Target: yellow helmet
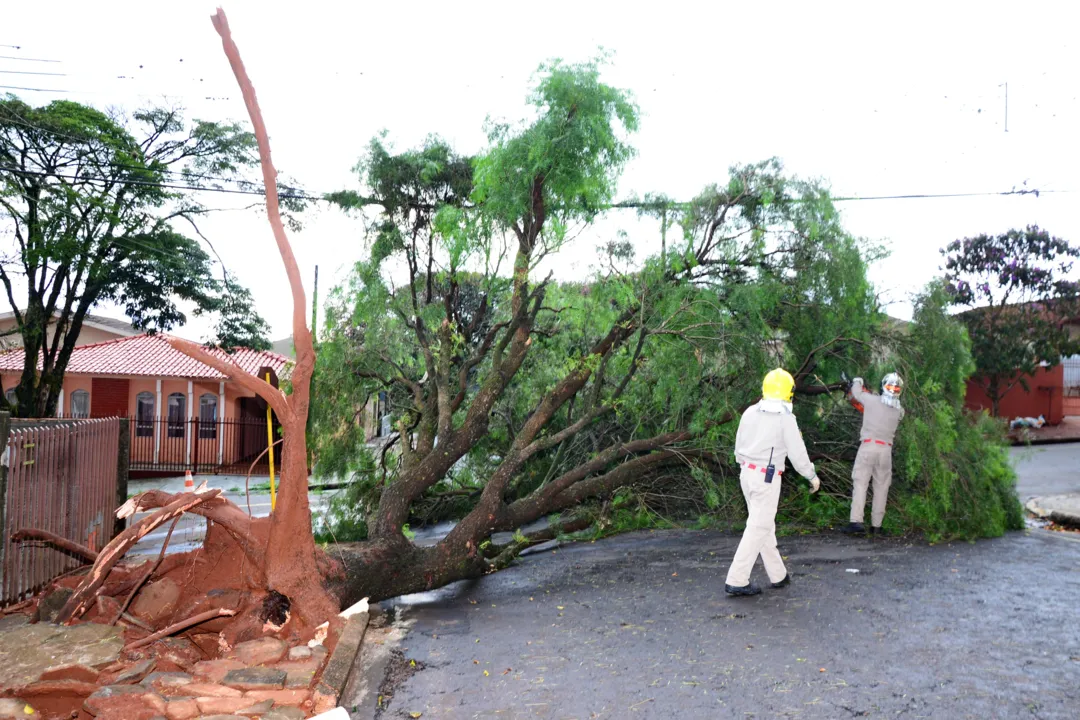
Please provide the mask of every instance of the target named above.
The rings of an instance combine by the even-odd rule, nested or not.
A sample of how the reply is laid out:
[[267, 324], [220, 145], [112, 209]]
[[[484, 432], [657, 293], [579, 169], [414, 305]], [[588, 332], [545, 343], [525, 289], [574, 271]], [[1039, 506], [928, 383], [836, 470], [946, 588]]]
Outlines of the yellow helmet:
[[777, 400], [785, 402], [791, 402], [793, 393], [794, 383], [793, 377], [786, 371], [780, 368], [778, 368], [769, 372], [765, 377], [762, 386], [762, 390], [763, 398], [767, 400]]

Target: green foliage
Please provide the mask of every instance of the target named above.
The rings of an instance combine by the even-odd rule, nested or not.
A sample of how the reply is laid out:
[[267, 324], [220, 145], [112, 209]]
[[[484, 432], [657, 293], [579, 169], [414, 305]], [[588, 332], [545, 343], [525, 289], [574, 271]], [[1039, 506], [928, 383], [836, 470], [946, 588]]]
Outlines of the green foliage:
[[[200, 313], [219, 313], [218, 336], [211, 341], [224, 347], [243, 342], [265, 348], [267, 324], [255, 313], [249, 292], [233, 283], [224, 283], [202, 243], [183, 234], [174, 226], [182, 220], [198, 234], [196, 220], [207, 211], [190, 192], [178, 191], [172, 172], [191, 179], [202, 173], [240, 179], [239, 171], [257, 163], [255, 137], [237, 125], [196, 121], [187, 129], [180, 111], [159, 108], [135, 113], [131, 119], [104, 113], [72, 101], [58, 101], [36, 109], [11, 96], [0, 100], [0, 210], [4, 217], [3, 229], [14, 238], [13, 254], [0, 265], [0, 273], [28, 358], [43, 357], [43, 368], [39, 374], [30, 359], [17, 387], [18, 412], [25, 416], [53, 416], [66, 364], [85, 316], [98, 304], [111, 301], [122, 307], [135, 327], [152, 332], [168, 330], [186, 321], [180, 302], [192, 302]], [[15, 298], [12, 276], [29, 277], [24, 300]]]
[[365, 506], [360, 497], [360, 487], [354, 486], [334, 496], [325, 511], [313, 513], [313, 532], [317, 543], [358, 542], [367, 539], [368, 535]]
[[[886, 526], [894, 532], [920, 530], [935, 538], [991, 536], [1016, 525], [1017, 503], [1009, 504], [1011, 476], [998, 437], [960, 407], [972, 365], [966, 332], [945, 312], [945, 289], [935, 286], [920, 303], [913, 326], [900, 331], [881, 313], [866, 274], [867, 263], [882, 256], [881, 248], [847, 233], [823, 183], [789, 176], [777, 159], [732, 168], [728, 180], [709, 187], [685, 207], [655, 195], [647, 204], [662, 220], [663, 250], [658, 257], [635, 258], [635, 238], [621, 234], [600, 245], [600, 268], [584, 282], [536, 282], [529, 276], [540, 257], [565, 245], [571, 222], [588, 222], [611, 200], [618, 174], [632, 152], [621, 135], [636, 128], [636, 109], [627, 95], [598, 81], [598, 65], [546, 65], [533, 97], [538, 117], [524, 127], [494, 126], [489, 149], [474, 160], [457, 156], [433, 138], [418, 150], [395, 154], [378, 138], [359, 167], [365, 190], [336, 193], [331, 198], [347, 210], [376, 205], [383, 211], [368, 227], [366, 255], [328, 299], [317, 367], [319, 388], [334, 388], [315, 397], [312, 430], [318, 474], [357, 479], [340, 511], [372, 517], [384, 492], [423, 463], [412, 455], [438, 457], [442, 439], [471, 426], [467, 452], [411, 501], [410, 524], [462, 517], [472, 509], [490, 480], [523, 445], [524, 429], [569, 376], [586, 377], [585, 383], [528, 441], [545, 445], [516, 466], [501, 498], [507, 505], [528, 497], [612, 447], [673, 432], [691, 433], [664, 462], [585, 500], [597, 534], [666, 526], [689, 517], [701, 527], [729, 527], [746, 517], [731, 450], [740, 411], [759, 398], [762, 375], [780, 364], [799, 376], [795, 411], [826, 488], [813, 498], [794, 474], [786, 475], [779, 518], [787, 532], [814, 530], [846, 522], [860, 418], [834, 390], [842, 371], [874, 378], [898, 368], [908, 381], [909, 411], [897, 445], [893, 503]], [[522, 319], [521, 291], [538, 310], [522, 364], [502, 388], [495, 358], [509, 342], [500, 330]], [[394, 432], [388, 453], [365, 445], [365, 408], [376, 398], [388, 408]], [[485, 392], [498, 392], [481, 425], [466, 426]], [[445, 429], [436, 427], [442, 400], [457, 396]], [[620, 331], [624, 337], [603, 355], [593, 348]], [[619, 457], [587, 476], [595, 480], [627, 458]], [[510, 268], [504, 261], [515, 239], [517, 260]]]
[[561, 231], [573, 220], [591, 219], [613, 196], [619, 172], [635, 151], [620, 136], [617, 125], [627, 132], [637, 131], [638, 109], [628, 93], [600, 82], [601, 59], [577, 65], [568, 65], [556, 60], [540, 66], [540, 78], [529, 100], [539, 113], [539, 118], [523, 129], [504, 124], [494, 124], [488, 129], [492, 149], [477, 160], [472, 199], [505, 227], [510, 227], [534, 210], [534, 193], [539, 186], [553, 215], [554, 231], [548, 239], [549, 249], [557, 248], [564, 236]]
[[962, 406], [966, 376], [973, 368], [965, 331], [958, 321], [947, 314], [948, 293], [936, 282], [918, 300], [910, 341], [901, 349], [898, 366], [907, 383], [904, 402], [908, 413], [900, 428], [894, 450], [894, 486], [897, 492], [896, 508], [909, 529], [917, 529], [932, 540], [997, 536], [1023, 527], [1022, 509], [1015, 492], [1015, 474], [1010, 464], [1004, 426], [986, 415], [966, 412]]
[[972, 352], [983, 386], [991, 400], [995, 416], [999, 400], [1018, 383], [1026, 387], [1024, 376], [1034, 374], [1043, 362], [1056, 365], [1062, 357], [1080, 352], [1080, 340], [1072, 336], [1062, 321], [1080, 315], [1080, 283], [1068, 279], [1075, 258], [1080, 257], [1080, 249], [1036, 226], [1030, 226], [1022, 230], [1014, 229], [996, 236], [982, 235], [954, 241], [941, 251], [946, 258], [946, 288], [954, 305], [969, 308], [961, 316], [972, 340]]

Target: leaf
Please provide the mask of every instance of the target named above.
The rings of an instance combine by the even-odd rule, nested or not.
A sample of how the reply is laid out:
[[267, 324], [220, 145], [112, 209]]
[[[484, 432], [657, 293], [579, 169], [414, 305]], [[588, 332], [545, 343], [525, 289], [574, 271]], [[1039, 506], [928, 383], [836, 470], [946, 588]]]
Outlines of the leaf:
[[422, 717], [422, 712], [412, 712], [408, 715], [412, 718], [418, 718]]
[[485, 670], [484, 669], [483, 674], [486, 678], [487, 677], [490, 675], [489, 671]]

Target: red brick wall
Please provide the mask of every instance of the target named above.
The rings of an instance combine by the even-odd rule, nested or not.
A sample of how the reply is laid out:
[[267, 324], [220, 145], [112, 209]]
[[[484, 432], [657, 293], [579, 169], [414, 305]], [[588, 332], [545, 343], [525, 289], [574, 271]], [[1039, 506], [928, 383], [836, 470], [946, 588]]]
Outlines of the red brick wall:
[[[1025, 379], [1030, 390], [1025, 390], [1018, 382], [999, 402], [999, 417], [1010, 420], [1017, 417], [1033, 417], [1044, 416], [1047, 424], [1058, 425], [1064, 417], [1063, 390], [1063, 368], [1060, 364], [1053, 368], [1040, 370]], [[965, 400], [965, 405], [970, 409], [984, 409], [989, 412], [992, 406], [991, 401], [986, 395], [978, 378], [974, 378], [968, 382]]]
[[128, 417], [134, 414], [129, 408], [129, 379], [115, 379], [93, 378], [91, 386], [91, 409], [90, 416], [94, 418], [117, 417]]

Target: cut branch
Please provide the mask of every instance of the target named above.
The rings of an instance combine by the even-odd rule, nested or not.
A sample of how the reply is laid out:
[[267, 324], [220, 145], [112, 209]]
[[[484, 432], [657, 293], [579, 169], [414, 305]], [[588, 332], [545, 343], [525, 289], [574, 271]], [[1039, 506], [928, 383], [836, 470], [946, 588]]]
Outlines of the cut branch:
[[14, 533], [11, 537], [12, 543], [18, 543], [30, 541], [40, 541], [52, 545], [58, 549], [93, 563], [97, 560], [99, 554], [83, 546], [44, 530], [30, 529], [23, 529]]
[[224, 616], [235, 616], [237, 611], [229, 609], [219, 608], [198, 614], [169, 626], [145, 638], [135, 641], [124, 647], [124, 651], [130, 651], [148, 645], [172, 634], [209, 620]]

